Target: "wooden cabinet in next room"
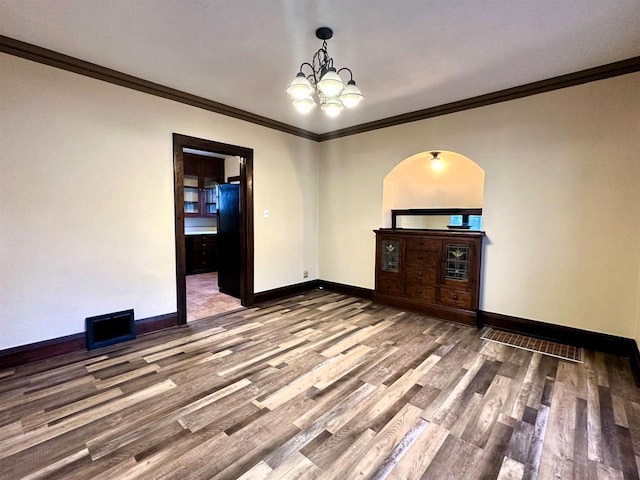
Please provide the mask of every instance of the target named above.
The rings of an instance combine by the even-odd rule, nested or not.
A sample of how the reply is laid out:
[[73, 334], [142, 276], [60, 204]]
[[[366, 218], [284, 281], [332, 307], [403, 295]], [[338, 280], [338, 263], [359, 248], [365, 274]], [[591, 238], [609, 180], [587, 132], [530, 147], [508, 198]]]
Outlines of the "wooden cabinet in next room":
[[185, 235], [185, 242], [186, 264], [186, 275], [193, 274], [217, 271], [217, 263], [216, 254], [217, 238], [215, 234], [204, 234], [202, 235]]
[[384, 303], [407, 309], [420, 311], [436, 317], [455, 321], [471, 325], [476, 325], [480, 283], [480, 273], [483, 232], [473, 231], [407, 230], [397, 229], [376, 229], [376, 282], [374, 300], [380, 303]]
[[183, 153], [184, 163], [184, 213], [186, 217], [212, 217], [216, 215], [217, 209], [216, 186], [225, 181], [224, 174], [224, 159], [199, 155]]

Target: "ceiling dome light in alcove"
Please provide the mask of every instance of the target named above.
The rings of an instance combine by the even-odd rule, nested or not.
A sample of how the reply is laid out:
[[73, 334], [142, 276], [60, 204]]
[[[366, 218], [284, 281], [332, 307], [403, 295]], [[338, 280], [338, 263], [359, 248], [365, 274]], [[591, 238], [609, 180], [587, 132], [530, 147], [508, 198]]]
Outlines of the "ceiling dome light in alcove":
[[[316, 37], [323, 41], [322, 47], [314, 54], [311, 63], [307, 62], [302, 63], [298, 73], [286, 91], [293, 99], [293, 104], [297, 111], [304, 114], [308, 113], [316, 107], [318, 102], [321, 106], [321, 110], [330, 117], [337, 117], [344, 108], [353, 108], [363, 101], [364, 97], [353, 79], [353, 73], [349, 68], [345, 67], [336, 70], [333, 60], [329, 55], [327, 49], [327, 40], [333, 37], [333, 31], [327, 27], [321, 27], [316, 30]], [[346, 87], [340, 75], [344, 70], [350, 74]], [[304, 66], [311, 70], [307, 76], [303, 71]]]
[[445, 165], [444, 160], [438, 156], [442, 152], [434, 151], [429, 153], [432, 155], [431, 161], [431, 165], [432, 169], [436, 171], [440, 171], [444, 169]]

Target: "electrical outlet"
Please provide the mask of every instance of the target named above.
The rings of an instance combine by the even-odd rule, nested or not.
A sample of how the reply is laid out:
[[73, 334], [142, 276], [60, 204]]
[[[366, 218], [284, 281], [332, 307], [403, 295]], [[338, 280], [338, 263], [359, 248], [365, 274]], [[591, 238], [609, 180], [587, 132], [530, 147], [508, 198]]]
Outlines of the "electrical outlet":
[[303, 278], [308, 278], [309, 275], [307, 270], [304, 270], [303, 273]]

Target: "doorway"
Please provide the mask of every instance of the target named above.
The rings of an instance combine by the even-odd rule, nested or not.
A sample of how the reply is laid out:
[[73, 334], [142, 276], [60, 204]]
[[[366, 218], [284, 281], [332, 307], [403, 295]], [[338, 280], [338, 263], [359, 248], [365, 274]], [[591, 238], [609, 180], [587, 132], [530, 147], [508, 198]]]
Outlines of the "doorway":
[[238, 297], [242, 306], [251, 306], [254, 302], [254, 289], [253, 285], [254, 271], [253, 255], [254, 249], [253, 226], [253, 153], [252, 149], [179, 134], [173, 134], [174, 162], [174, 200], [175, 222], [177, 302], [178, 324], [187, 324], [187, 265], [185, 225], [185, 149], [189, 149], [239, 158], [239, 174], [237, 179], [239, 186], [239, 202], [238, 211], [240, 260]]

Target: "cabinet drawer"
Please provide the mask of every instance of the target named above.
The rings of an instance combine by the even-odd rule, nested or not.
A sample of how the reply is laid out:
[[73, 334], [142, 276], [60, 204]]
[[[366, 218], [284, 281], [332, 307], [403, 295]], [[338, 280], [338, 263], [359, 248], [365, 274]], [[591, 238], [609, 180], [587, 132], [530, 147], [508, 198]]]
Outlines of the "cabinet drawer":
[[434, 267], [417, 267], [407, 267], [406, 272], [406, 282], [424, 285], [436, 285], [437, 271]]
[[408, 249], [406, 252], [406, 264], [409, 265], [415, 266], [436, 267], [440, 260], [440, 251], [435, 251], [413, 250]]
[[216, 249], [216, 243], [213, 241], [209, 240], [207, 241], [196, 241], [193, 243], [193, 247], [194, 251], [215, 251]]
[[410, 283], [406, 285], [405, 294], [408, 298], [431, 302], [435, 302], [435, 287], [422, 285], [422, 284]]
[[440, 303], [451, 306], [466, 309], [472, 309], [472, 295], [467, 292], [456, 290], [452, 290], [445, 288], [440, 288]]
[[208, 250], [215, 251], [216, 247], [216, 239], [215, 235], [198, 235], [194, 236], [190, 239], [191, 245], [192, 250]]
[[384, 294], [391, 295], [401, 295], [403, 290], [401, 282], [397, 279], [378, 278], [376, 285], [376, 291]]
[[202, 261], [208, 260], [213, 261], [215, 258], [215, 254], [209, 251], [205, 250], [197, 250], [193, 252], [193, 259], [194, 263], [198, 264]]
[[411, 250], [440, 251], [442, 243], [440, 240], [429, 239], [424, 237], [414, 237], [410, 238], [406, 238], [405, 242], [406, 248]]

